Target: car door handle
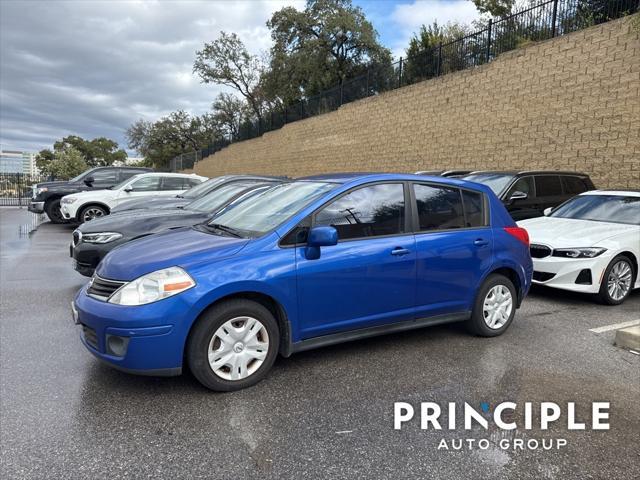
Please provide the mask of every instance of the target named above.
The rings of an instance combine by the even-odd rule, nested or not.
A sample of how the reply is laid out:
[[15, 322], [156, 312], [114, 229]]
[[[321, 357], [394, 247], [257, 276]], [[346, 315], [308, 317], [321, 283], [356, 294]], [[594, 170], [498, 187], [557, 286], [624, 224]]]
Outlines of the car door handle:
[[391, 251], [391, 255], [400, 256], [405, 255], [410, 253], [410, 250], [400, 247], [396, 247]]
[[474, 245], [479, 246], [485, 246], [489, 244], [489, 241], [484, 239], [479, 238], [474, 241]]

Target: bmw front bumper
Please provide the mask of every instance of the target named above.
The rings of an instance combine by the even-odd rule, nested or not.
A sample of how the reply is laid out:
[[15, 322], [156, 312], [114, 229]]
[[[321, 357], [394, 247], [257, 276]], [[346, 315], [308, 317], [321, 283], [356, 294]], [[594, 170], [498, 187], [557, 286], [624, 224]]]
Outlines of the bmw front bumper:
[[533, 279], [533, 283], [566, 290], [585, 293], [598, 293], [600, 287], [602, 276], [611, 259], [611, 255], [606, 252], [602, 255], [594, 258], [586, 258], [576, 259], [550, 256], [543, 258], [533, 258], [534, 272]]

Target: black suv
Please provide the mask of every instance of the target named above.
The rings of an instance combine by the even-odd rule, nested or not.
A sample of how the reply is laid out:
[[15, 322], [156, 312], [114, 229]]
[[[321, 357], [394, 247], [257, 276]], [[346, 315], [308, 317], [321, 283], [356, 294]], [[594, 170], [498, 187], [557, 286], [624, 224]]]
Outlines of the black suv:
[[587, 174], [574, 172], [552, 171], [478, 171], [462, 177], [461, 179], [480, 183], [489, 186], [502, 201], [515, 221], [542, 216], [545, 209], [555, 207], [572, 197], [586, 191], [594, 190], [595, 186]]
[[43, 182], [32, 186], [32, 200], [29, 205], [28, 210], [32, 212], [41, 214], [46, 212], [52, 223], [64, 223], [65, 220], [60, 211], [60, 200], [63, 196], [92, 189], [105, 189], [114, 186], [136, 174], [149, 172], [154, 169], [142, 167], [126, 167], [97, 167], [86, 171], [71, 180], [65, 181]]

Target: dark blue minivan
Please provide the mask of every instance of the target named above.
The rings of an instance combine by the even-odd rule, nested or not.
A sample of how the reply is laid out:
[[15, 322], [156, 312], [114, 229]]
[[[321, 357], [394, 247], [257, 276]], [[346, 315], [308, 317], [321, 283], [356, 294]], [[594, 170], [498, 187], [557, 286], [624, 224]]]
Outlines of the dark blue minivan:
[[490, 337], [504, 333], [530, 287], [532, 270], [527, 231], [518, 227], [489, 187], [454, 179], [395, 174], [314, 176], [279, 184], [203, 224], [143, 238], [114, 249], [102, 260], [89, 284], [78, 292], [72, 307], [75, 321], [82, 327], [82, 341], [93, 355], [126, 372], [153, 375], [179, 375], [185, 363], [201, 383], [212, 390], [229, 391], [253, 385], [266, 375], [278, 354], [288, 357], [295, 352], [360, 338], [450, 322], [464, 321], [473, 334]]

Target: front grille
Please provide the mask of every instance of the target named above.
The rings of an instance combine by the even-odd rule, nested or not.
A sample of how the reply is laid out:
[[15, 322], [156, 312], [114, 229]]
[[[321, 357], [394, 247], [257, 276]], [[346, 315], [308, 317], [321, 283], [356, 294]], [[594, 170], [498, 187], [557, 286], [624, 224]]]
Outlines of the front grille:
[[533, 280], [542, 282], [547, 281], [555, 277], [555, 273], [543, 272], [538, 271], [534, 271], [533, 274]]
[[85, 340], [89, 345], [98, 350], [98, 339], [97, 334], [95, 330], [83, 324], [82, 323], [82, 328], [83, 336]]
[[530, 244], [530, 254], [532, 258], [544, 258], [550, 256], [552, 252], [551, 248], [544, 245], [536, 244]]
[[81, 242], [82, 234], [79, 230], [75, 230], [73, 233], [73, 245], [76, 246]]
[[127, 282], [117, 281], [105, 279], [98, 276], [94, 275], [91, 280], [90, 286], [87, 291], [87, 294], [97, 299], [106, 301], [115, 291]]

